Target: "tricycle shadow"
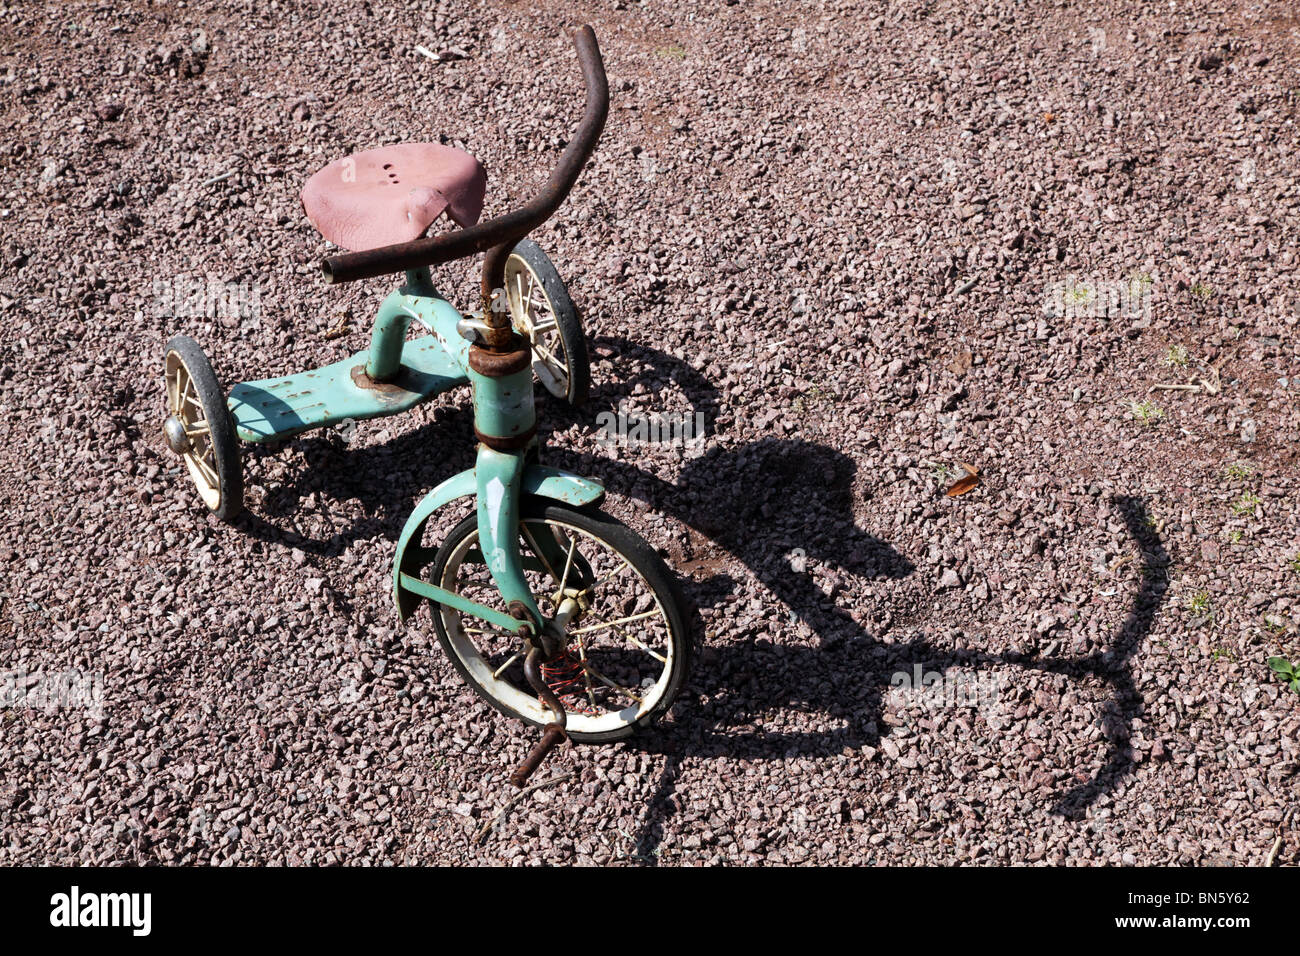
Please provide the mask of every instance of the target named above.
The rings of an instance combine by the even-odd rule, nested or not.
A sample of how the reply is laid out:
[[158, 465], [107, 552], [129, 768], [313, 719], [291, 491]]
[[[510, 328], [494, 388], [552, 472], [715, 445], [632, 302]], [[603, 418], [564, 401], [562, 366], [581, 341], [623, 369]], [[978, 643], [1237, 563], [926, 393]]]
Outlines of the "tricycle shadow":
[[[320, 557], [337, 557], [355, 542], [380, 536], [396, 543], [411, 509], [411, 503], [441, 479], [474, 465], [472, 414], [468, 409], [440, 409], [436, 419], [382, 444], [360, 447], [350, 445], [337, 433], [306, 435], [288, 440], [304, 456], [305, 464], [292, 479], [266, 493], [259, 514], [247, 508], [233, 523], [240, 532], [277, 545], [291, 547]], [[357, 500], [366, 516], [321, 538], [299, 531], [293, 519], [301, 514], [302, 500], [315, 494], [339, 501]], [[257, 447], [248, 457], [250, 465], [280, 453], [279, 449]], [[438, 456], [428, 454], [431, 447], [440, 449]]]
[[[1136, 763], [1129, 741], [1131, 722], [1144, 711], [1128, 664], [1152, 626], [1166, 593], [1169, 558], [1139, 497], [1121, 496], [1113, 499], [1138, 553], [1141, 571], [1126, 618], [1106, 650], [1089, 655], [1050, 657], [935, 647], [925, 640], [884, 644], [808, 572], [791, 567], [794, 553], [813, 566], [830, 569], [833, 579], [864, 581], [903, 578], [914, 571], [912, 563], [887, 543], [858, 528], [853, 518], [854, 461], [830, 447], [803, 441], [772, 438], [687, 459], [675, 481], [666, 481], [628, 462], [551, 447], [545, 455], [552, 463], [597, 475], [611, 487], [682, 523], [693, 531], [692, 552], [671, 563], [708, 570], [708, 541], [742, 564], [783, 604], [792, 624], [802, 620], [820, 640], [818, 647], [781, 645], [760, 637], [706, 649], [690, 687], [704, 702], [681, 701], [674, 720], [633, 739], [632, 746], [668, 756], [637, 835], [637, 859], [653, 863], [684, 759], [694, 756], [773, 760], [836, 755], [880, 744], [885, 704], [897, 674], [911, 674], [919, 664], [931, 672], [1014, 666], [1104, 683], [1112, 694], [1097, 717], [1107, 746], [1101, 769], [1074, 773], [1043, 793], [1055, 814], [1074, 820], [1134, 772]], [[313, 540], [252, 515], [242, 519], [248, 534], [330, 557], [360, 538], [398, 538], [412, 500], [447, 475], [472, 465], [472, 415], [468, 408], [443, 407], [434, 421], [378, 447], [351, 448], [335, 437], [297, 439], [310, 467], [266, 504], [268, 517], [292, 515], [299, 499], [313, 492], [359, 500], [371, 516], [323, 540]], [[609, 357], [647, 364], [654, 388], [671, 382], [686, 395], [712, 432], [721, 407], [717, 390], [698, 370], [659, 350], [613, 338], [593, 340]], [[633, 391], [636, 377], [599, 386], [582, 410], [547, 402], [543, 419], [552, 427], [592, 423]], [[722, 606], [733, 598], [734, 579], [722, 572], [682, 582], [693, 606]], [[790, 709], [820, 716], [818, 730], [783, 730], [763, 723]], [[430, 446], [453, 450], [428, 468]], [[693, 609], [695, 633], [704, 634], [700, 614]]]
[[[616, 488], [645, 488], [651, 505], [707, 536], [741, 563], [784, 604], [792, 623], [803, 620], [821, 640], [818, 647], [780, 645], [762, 638], [723, 645], [697, 669], [693, 688], [704, 702], [682, 701], [675, 720], [636, 739], [632, 745], [668, 756], [637, 836], [637, 859], [651, 864], [671, 810], [682, 761], [693, 756], [775, 760], [835, 755], [880, 744], [886, 693], [920, 667], [943, 678], [949, 670], [1015, 666], [1104, 684], [1111, 693], [1097, 718], [1107, 749], [1099, 771], [1072, 773], [1044, 788], [1054, 814], [1074, 820], [1135, 770], [1136, 762], [1129, 741], [1132, 722], [1144, 709], [1128, 663], [1152, 625], [1166, 594], [1169, 559], [1140, 498], [1123, 496], [1113, 499], [1139, 555], [1141, 572], [1128, 614], [1106, 651], [1074, 657], [939, 648], [924, 640], [884, 645], [808, 573], [793, 570], [787, 556], [790, 543], [803, 543], [808, 560], [863, 579], [901, 578], [914, 569], [894, 548], [856, 528], [852, 513], [853, 462], [830, 448], [805, 442], [769, 439], [736, 449], [716, 450], [685, 465], [676, 484], [662, 481], [627, 463], [603, 460], [586, 463]], [[724, 574], [702, 582], [687, 582], [688, 596], [703, 605], [726, 599], [733, 581]], [[763, 724], [791, 709], [820, 716], [821, 729], [786, 731]], [[804, 531], [774, 535], [766, 529], [773, 514], [804, 515]]]

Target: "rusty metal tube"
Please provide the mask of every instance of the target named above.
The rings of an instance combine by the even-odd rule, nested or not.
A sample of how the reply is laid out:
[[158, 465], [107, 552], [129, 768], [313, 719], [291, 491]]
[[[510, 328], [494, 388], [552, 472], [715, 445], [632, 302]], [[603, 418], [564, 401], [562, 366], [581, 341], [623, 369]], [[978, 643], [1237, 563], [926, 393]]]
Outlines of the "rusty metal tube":
[[608, 83], [596, 38], [591, 26], [584, 26], [573, 36], [586, 86], [586, 107], [581, 123], [542, 190], [526, 205], [488, 221], [460, 230], [433, 237], [327, 258], [322, 266], [327, 281], [334, 283], [353, 281], [455, 260], [497, 247], [505, 250], [487, 258], [482, 282], [488, 296], [503, 284], [503, 268], [512, 246], [555, 213], [572, 188], [598, 140], [608, 112]]
[[525, 677], [537, 692], [544, 704], [557, 716], [557, 720], [546, 725], [544, 735], [510, 777], [510, 783], [521, 788], [555, 747], [566, 739], [567, 714], [562, 704], [551, 688], [545, 683], [540, 668], [541, 650], [533, 646], [526, 656], [523, 668]]
[[565, 730], [556, 723], [547, 724], [542, 738], [533, 748], [523, 762], [512, 774], [510, 778], [510, 783], [517, 788], [522, 788], [530, 777], [555, 747], [567, 738]]

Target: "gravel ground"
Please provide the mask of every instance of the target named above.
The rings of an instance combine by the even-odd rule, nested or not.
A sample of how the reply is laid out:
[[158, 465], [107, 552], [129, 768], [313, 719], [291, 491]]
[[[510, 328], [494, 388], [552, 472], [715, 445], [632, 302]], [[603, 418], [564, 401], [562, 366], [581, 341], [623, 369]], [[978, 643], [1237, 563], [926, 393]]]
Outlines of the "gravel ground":
[[[2, 459], [0, 669], [24, 674], [28, 705], [0, 711], [0, 863], [1257, 864], [1300, 862], [1293, 821], [1300, 700], [1268, 671], [1270, 655], [1300, 658], [1300, 361], [1295, 357], [1299, 23], [1288, 3], [657, 2], [537, 3], [10, 3], [1, 7], [0, 455]], [[458, 391], [406, 415], [245, 453], [248, 513], [235, 528], [210, 519], [160, 437], [162, 344], [176, 331], [197, 337], [228, 384], [323, 364], [362, 348], [384, 281], [328, 288], [317, 275], [326, 246], [301, 213], [297, 193], [310, 173], [345, 152], [405, 140], [454, 142], [485, 162], [490, 216], [529, 194], [556, 158], [580, 111], [580, 82], [566, 32], [586, 17], [597, 28], [611, 79], [611, 114], [598, 154], [560, 215], [540, 232], [584, 312], [593, 347], [593, 400], [579, 412], [543, 405], [548, 461], [605, 479], [612, 510], [664, 551], [694, 604], [702, 651], [693, 683], [661, 727], [630, 744], [566, 749], [541, 773], [573, 775], [517, 804], [481, 844], [476, 835], [512, 795], [505, 778], [536, 737], [485, 706], [460, 683], [427, 624], [399, 627], [388, 588], [396, 535], [421, 494], [473, 460], [467, 394]], [[653, 412], [701, 411], [709, 424], [703, 453], [599, 445], [595, 417], [623, 402]], [[209, 275], [257, 292], [260, 309], [192, 319], [164, 315], [159, 289]], [[38, 707], [51, 676], [79, 670], [101, 706]], [[463, 263], [438, 276], [468, 306], [475, 268]], [[976, 490], [945, 497], [964, 461], [981, 471]]]

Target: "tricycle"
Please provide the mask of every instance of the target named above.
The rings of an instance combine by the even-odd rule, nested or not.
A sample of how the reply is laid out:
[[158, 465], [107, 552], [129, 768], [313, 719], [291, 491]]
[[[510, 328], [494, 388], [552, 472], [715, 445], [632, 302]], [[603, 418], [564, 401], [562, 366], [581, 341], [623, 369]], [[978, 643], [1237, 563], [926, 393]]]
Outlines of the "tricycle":
[[[240, 442], [263, 443], [346, 422], [394, 415], [468, 382], [478, 447], [475, 466], [438, 484], [416, 507], [397, 541], [393, 585], [399, 617], [406, 623], [427, 601], [438, 640], [462, 678], [492, 706], [545, 732], [510, 780], [519, 787], [561, 741], [604, 742], [621, 739], [661, 717], [680, 690], [690, 665], [691, 644], [676, 580], [654, 550], [630, 529], [599, 509], [605, 490], [598, 481], [541, 464], [533, 379], [562, 400], [578, 405], [588, 394], [589, 366], [583, 329], [556, 267], [528, 235], [553, 215], [575, 184], [599, 137], [608, 111], [608, 86], [595, 35], [588, 25], [574, 35], [586, 87], [585, 115], [541, 192], [531, 202], [480, 223], [487, 174], [472, 155], [448, 146], [420, 143], [377, 148], [335, 161], [311, 177], [302, 191], [303, 210], [326, 239], [346, 251], [322, 262], [326, 281], [340, 283], [402, 272], [406, 280], [379, 305], [368, 350], [315, 370], [237, 384], [225, 395], [203, 350], [188, 336], [175, 336], [165, 348], [166, 444], [182, 458], [206, 506], [221, 520], [234, 520], [243, 505]], [[483, 252], [479, 309], [463, 314], [434, 289], [429, 268]], [[436, 547], [424, 541], [425, 529], [434, 513], [471, 497], [476, 508]], [[461, 228], [429, 235], [442, 215]], [[412, 321], [429, 331], [407, 340]]]

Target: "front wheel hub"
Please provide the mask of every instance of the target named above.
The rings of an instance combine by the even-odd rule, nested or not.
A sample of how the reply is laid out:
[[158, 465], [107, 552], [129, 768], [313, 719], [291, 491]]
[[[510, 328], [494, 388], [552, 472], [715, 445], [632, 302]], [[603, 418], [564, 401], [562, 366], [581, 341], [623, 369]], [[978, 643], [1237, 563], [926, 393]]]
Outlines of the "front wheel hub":
[[163, 433], [169, 448], [178, 455], [183, 455], [191, 450], [192, 445], [184, 424], [178, 417], [172, 415], [165, 419], [163, 425]]

